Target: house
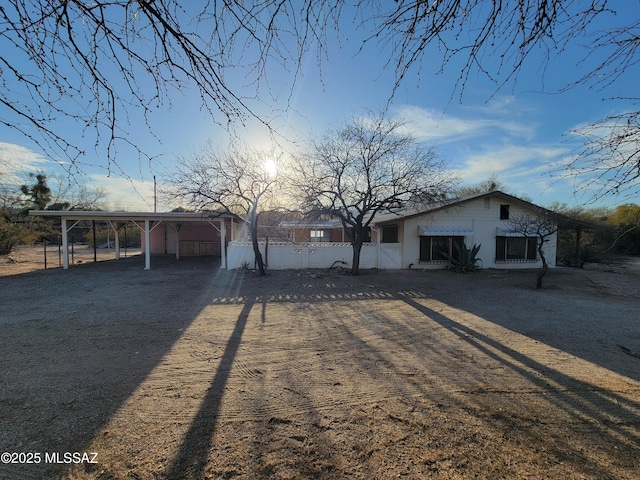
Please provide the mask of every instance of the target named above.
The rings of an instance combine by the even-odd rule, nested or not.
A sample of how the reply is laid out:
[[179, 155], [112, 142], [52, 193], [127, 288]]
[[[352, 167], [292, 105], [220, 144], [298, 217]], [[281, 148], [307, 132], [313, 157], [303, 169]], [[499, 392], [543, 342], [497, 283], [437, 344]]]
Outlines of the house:
[[[327, 242], [336, 243], [340, 243], [349, 242], [349, 233], [344, 229], [341, 221], [331, 220], [329, 221], [316, 221], [312, 222], [292, 221], [284, 221], [280, 222], [279, 227], [288, 233], [289, 240], [294, 243], [304, 242], [319, 243]], [[371, 228], [366, 233], [365, 242], [371, 242]]]
[[[538, 237], [527, 236], [513, 226], [512, 221], [526, 215], [534, 218], [553, 213], [524, 200], [498, 191], [493, 191], [434, 204], [418, 210], [402, 210], [380, 216], [375, 223], [382, 245], [401, 244], [400, 268], [440, 268], [448, 266], [448, 255], [455, 255], [456, 244], [470, 248], [474, 245], [481, 245], [478, 256], [482, 261], [483, 268], [528, 268], [542, 265], [537, 251]], [[556, 233], [551, 233], [546, 240], [543, 249], [548, 264], [554, 267], [556, 258]]]
[[[494, 191], [439, 202], [417, 208], [401, 208], [389, 213], [377, 215], [372, 223], [369, 241], [363, 244], [360, 262], [361, 268], [400, 269], [413, 268], [446, 268], [449, 262], [445, 254], [455, 254], [456, 244], [470, 248], [474, 245], [481, 245], [478, 255], [484, 268], [534, 268], [542, 264], [537, 251], [538, 238], [525, 235], [515, 229], [511, 221], [525, 214], [531, 217], [550, 216], [574, 228], [568, 219], [524, 200], [499, 191]], [[279, 242], [261, 246], [269, 269], [302, 268], [326, 268], [337, 262], [351, 264], [352, 246], [338, 221], [308, 223], [298, 222], [281, 222], [281, 227], [292, 231], [289, 242]], [[249, 246], [240, 242], [230, 242], [228, 256], [228, 268], [236, 268], [242, 263], [252, 264], [252, 252]], [[548, 265], [554, 267], [556, 262], [556, 233], [552, 232], [546, 239], [543, 249]]]
[[[554, 213], [519, 198], [497, 191], [434, 203], [417, 209], [401, 208], [375, 217], [360, 256], [360, 268], [398, 269], [417, 268], [446, 268], [449, 263], [445, 254], [455, 254], [456, 245], [465, 246], [481, 245], [478, 255], [484, 268], [508, 268], [536, 267], [542, 264], [536, 248], [538, 239], [525, 235], [513, 228], [512, 221], [522, 215], [552, 217], [560, 226], [576, 229], [578, 245], [583, 224]], [[233, 269], [255, 264], [251, 243], [243, 239], [243, 228], [229, 216], [221, 214], [173, 212], [163, 213], [129, 212], [31, 211], [31, 215], [61, 218], [63, 267], [68, 268], [68, 234], [79, 222], [98, 221], [107, 223], [113, 231], [116, 245], [116, 258], [119, 258], [119, 232], [124, 224], [133, 224], [140, 231], [146, 269], [151, 268], [151, 254], [212, 256], [220, 256], [222, 268]], [[348, 233], [335, 219], [307, 223], [299, 221], [281, 222], [280, 227], [286, 234], [276, 237], [287, 241], [264, 241], [259, 244], [267, 266], [272, 269], [327, 268], [336, 264], [351, 265], [353, 251]], [[545, 259], [552, 268], [556, 261], [556, 233], [550, 233], [544, 245]]]

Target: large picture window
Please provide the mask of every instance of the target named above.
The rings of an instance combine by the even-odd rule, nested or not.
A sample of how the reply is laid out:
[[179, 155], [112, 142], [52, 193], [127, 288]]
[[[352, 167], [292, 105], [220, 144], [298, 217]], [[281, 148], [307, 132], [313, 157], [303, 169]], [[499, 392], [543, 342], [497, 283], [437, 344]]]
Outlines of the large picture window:
[[446, 263], [448, 259], [445, 253], [451, 255], [455, 258], [457, 257], [457, 250], [455, 246], [456, 244], [462, 247], [464, 246], [464, 237], [460, 236], [420, 236], [420, 262], [429, 263]]
[[498, 236], [496, 239], [496, 262], [534, 262], [537, 258], [537, 237], [514, 237]]

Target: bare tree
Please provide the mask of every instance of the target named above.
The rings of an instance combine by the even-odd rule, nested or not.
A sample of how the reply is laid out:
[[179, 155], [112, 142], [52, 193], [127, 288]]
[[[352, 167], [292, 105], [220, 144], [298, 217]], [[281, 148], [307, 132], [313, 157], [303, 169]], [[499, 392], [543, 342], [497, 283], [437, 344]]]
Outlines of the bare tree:
[[508, 221], [510, 230], [528, 238], [533, 238], [537, 242], [536, 246], [538, 254], [542, 262], [542, 266], [537, 275], [536, 289], [542, 289], [542, 281], [548, 269], [548, 265], [544, 250], [544, 244], [549, 242], [550, 238], [558, 231], [558, 223], [557, 218], [552, 212], [541, 209], [536, 215], [524, 214], [517, 215]]
[[[352, 5], [343, 0], [266, 0], [257, 2], [211, 1], [197, 4], [166, 0], [62, 0], [55, 2], [40, 0], [5, 0], [0, 8], [0, 93], [1, 123], [18, 130], [48, 151], [64, 152], [72, 161], [70, 169], [78, 168], [85, 153], [60, 122], [61, 117], [71, 118], [101, 146], [105, 146], [108, 166], [117, 171], [116, 153], [120, 144], [138, 148], [126, 131], [139, 113], [149, 126], [152, 112], [183, 88], [196, 88], [213, 119], [224, 124], [254, 116], [269, 126], [269, 120], [257, 107], [276, 99], [269, 87], [269, 79], [276, 68], [281, 83], [282, 71], [290, 72], [289, 87], [293, 88], [301, 73], [302, 60], [314, 49], [318, 63], [329, 56], [330, 33], [341, 36], [361, 49], [373, 48], [383, 53], [380, 69], [395, 68], [395, 82], [390, 92], [390, 99], [410, 72], [433, 66], [437, 72], [454, 67], [460, 72], [451, 93], [462, 92], [472, 75], [479, 73], [495, 83], [497, 89], [514, 81], [533, 55], [543, 53], [542, 71], [552, 67], [552, 60], [573, 45], [584, 45], [584, 57], [575, 61], [581, 67], [565, 88], [580, 84], [602, 89], [614, 86], [619, 79], [637, 75], [640, 21], [637, 13], [617, 16], [611, 0], [518, 0], [510, 2], [478, 0], [399, 0], [392, 2], [359, 0]], [[620, 138], [624, 145], [638, 145], [637, 97], [623, 99], [634, 106], [628, 117], [628, 135], [618, 136], [613, 130], [605, 138]], [[240, 88], [233, 79], [244, 78]]]
[[580, 127], [571, 133], [583, 139], [583, 144], [572, 160], [560, 175], [566, 174], [585, 179], [575, 183], [576, 190], [591, 192], [592, 198], [596, 199], [608, 195], [620, 195], [631, 198], [640, 193], [640, 112], [630, 112], [622, 114], [609, 116], [598, 122]]
[[59, 175], [47, 176], [52, 192], [51, 204], [46, 207], [50, 210], [100, 210], [106, 208], [107, 190], [102, 186], [92, 186], [85, 183], [81, 183], [77, 178], [73, 179]]
[[339, 218], [353, 246], [352, 274], [358, 275], [361, 249], [368, 229], [372, 224], [377, 214], [417, 203], [426, 203], [440, 200], [450, 191], [455, 179], [431, 148], [425, 148], [408, 135], [403, 134], [403, 122], [385, 120], [381, 115], [373, 118], [355, 117], [339, 129], [328, 133], [312, 147], [311, 152], [299, 158], [292, 169], [293, 175], [292, 183], [302, 199], [301, 209], [310, 218], [326, 217]]
[[246, 225], [250, 234], [256, 263], [261, 275], [266, 275], [265, 267], [258, 243], [258, 226], [260, 213], [264, 208], [273, 204], [279, 179], [278, 174], [277, 159], [272, 152], [251, 151], [246, 149], [236, 148], [226, 152], [219, 152], [210, 143], [203, 151], [189, 158], [179, 158], [178, 167], [168, 178], [169, 189], [165, 192], [166, 196], [186, 203], [190, 207], [213, 215], [227, 213]]
[[[0, 105], [2, 112], [0, 123], [18, 130], [45, 150], [67, 155], [72, 162], [69, 170], [81, 169], [82, 157], [87, 155], [60, 123], [61, 118], [73, 119], [87, 137], [95, 138], [96, 146], [105, 146], [108, 168], [118, 174], [117, 151], [119, 145], [126, 144], [146, 156], [127, 133], [129, 124], [140, 119], [150, 127], [150, 116], [157, 107], [171, 102], [171, 97], [184, 88], [195, 88], [200, 94], [203, 106], [217, 123], [228, 124], [253, 116], [268, 124], [268, 119], [256, 113], [256, 105], [267, 103], [270, 92], [267, 78], [272, 65], [292, 71], [292, 86], [305, 51], [320, 36], [337, 6], [330, 2], [295, 1], [235, 2], [180, 2], [176, 0], [97, 0], [90, 2], [78, 0], [6, 0], [0, 7]], [[242, 87], [228, 76], [232, 73], [235, 78], [244, 77]]]
[[462, 186], [456, 189], [456, 195], [462, 197], [482, 193], [497, 191], [508, 192], [508, 187], [498, 180], [497, 174], [493, 174], [485, 180], [475, 184]]

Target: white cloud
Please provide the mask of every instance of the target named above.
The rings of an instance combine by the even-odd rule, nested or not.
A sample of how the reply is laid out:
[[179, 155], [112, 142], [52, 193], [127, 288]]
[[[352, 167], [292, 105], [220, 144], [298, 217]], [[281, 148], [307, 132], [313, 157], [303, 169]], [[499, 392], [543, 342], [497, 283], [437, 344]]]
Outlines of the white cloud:
[[40, 154], [32, 151], [25, 147], [13, 143], [0, 142], [0, 183], [11, 184], [19, 184], [23, 182], [20, 174], [44, 169], [53, 165], [53, 162]]
[[463, 166], [460, 173], [467, 180], [472, 181], [483, 180], [494, 174], [507, 174], [511, 177], [529, 176], [533, 174], [537, 174], [541, 171], [547, 171], [553, 162], [566, 153], [566, 149], [558, 147], [536, 146], [524, 146], [509, 144], [498, 147], [487, 149], [481, 153], [469, 155], [461, 161]]
[[548, 196], [559, 185], [550, 177], [551, 165], [568, 152], [566, 148], [538, 145], [534, 146], [506, 144], [493, 148], [487, 148], [480, 153], [474, 153], [460, 159], [457, 163], [457, 172], [464, 182], [471, 184], [482, 182], [494, 175], [514, 193], [531, 195], [534, 199], [543, 196]]
[[[110, 209], [116, 210], [137, 211], [153, 211], [154, 205], [154, 190], [153, 181], [146, 181], [120, 177], [109, 176], [102, 174], [90, 174], [89, 177], [94, 185], [103, 187], [107, 193], [108, 197], [107, 200], [110, 205]], [[163, 211], [162, 206], [158, 204], [158, 211]]]
[[414, 106], [404, 106], [397, 110], [399, 116], [407, 122], [406, 128], [418, 141], [430, 141], [440, 144], [489, 135], [530, 139], [536, 131], [534, 126], [499, 118], [491, 118], [491, 114], [498, 110], [486, 109], [482, 111], [484, 117], [462, 118], [435, 111]]
[[[113, 176], [98, 173], [92, 174], [88, 173], [85, 177], [94, 186], [104, 188], [107, 194], [107, 201], [111, 208], [120, 210], [137, 211], [153, 211], [154, 205], [153, 181], [146, 181]], [[17, 185], [24, 183], [24, 174], [41, 170], [52, 176], [59, 171], [59, 164], [48, 159], [42, 155], [32, 151], [25, 147], [13, 143], [0, 142], [0, 184]], [[163, 206], [158, 204], [158, 211], [162, 210]]]

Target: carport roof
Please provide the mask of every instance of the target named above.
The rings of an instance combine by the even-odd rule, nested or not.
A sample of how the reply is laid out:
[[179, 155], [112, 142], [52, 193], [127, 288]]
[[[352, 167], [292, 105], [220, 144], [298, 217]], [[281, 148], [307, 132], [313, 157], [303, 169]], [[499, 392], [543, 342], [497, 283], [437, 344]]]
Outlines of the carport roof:
[[124, 221], [142, 221], [147, 220], [160, 222], [163, 221], [174, 222], [179, 221], [206, 222], [217, 219], [224, 218], [231, 218], [232, 216], [228, 214], [217, 212], [125, 212], [103, 211], [75, 211], [53, 210], [32, 210], [28, 213], [32, 216], [55, 217], [64, 218], [68, 220], [101, 220]]
[[[32, 210], [28, 213], [32, 216], [56, 217], [61, 218], [63, 265], [64, 270], [69, 268], [68, 241], [67, 235], [69, 230], [80, 221], [87, 220], [102, 220], [108, 222], [133, 222], [143, 231], [145, 242], [145, 269], [150, 269], [151, 262], [150, 257], [150, 232], [163, 222], [172, 223], [190, 222], [195, 223], [219, 223], [222, 238], [224, 237], [225, 219], [234, 217], [232, 215], [219, 212], [127, 212], [101, 211], [75, 211], [53, 210]], [[67, 227], [67, 221], [75, 222], [71, 227]], [[225, 258], [224, 249], [222, 249], [223, 266]], [[139, 224], [144, 222], [144, 228]], [[118, 247], [116, 255], [118, 259]]]

